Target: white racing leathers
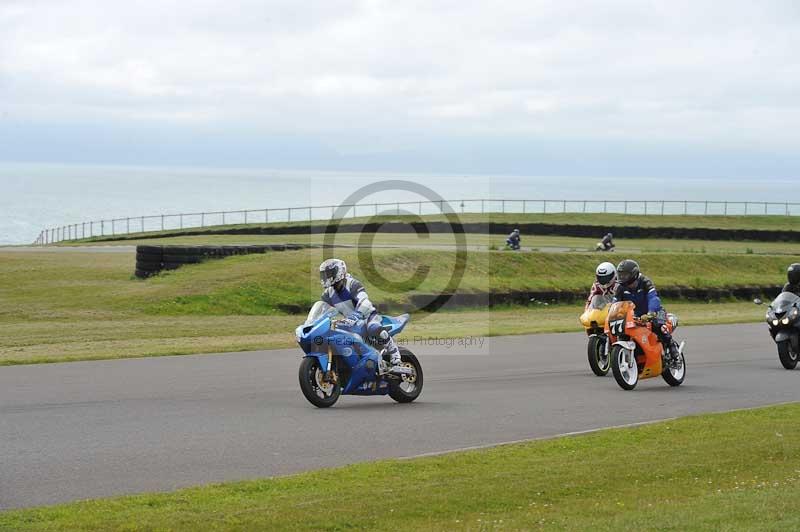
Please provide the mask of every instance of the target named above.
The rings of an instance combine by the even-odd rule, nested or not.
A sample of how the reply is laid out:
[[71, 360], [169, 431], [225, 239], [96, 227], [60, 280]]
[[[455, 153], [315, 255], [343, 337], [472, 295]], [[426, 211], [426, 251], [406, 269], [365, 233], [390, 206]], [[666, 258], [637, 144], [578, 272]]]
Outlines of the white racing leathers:
[[400, 364], [400, 353], [395, 341], [381, 326], [381, 317], [369, 299], [368, 295], [362, 283], [348, 274], [342, 287], [338, 292], [334, 287], [325, 288], [320, 300], [334, 307], [345, 316], [349, 316], [357, 311], [368, 320], [366, 326], [369, 339], [381, 346], [385, 346], [386, 352], [390, 355], [392, 365]]

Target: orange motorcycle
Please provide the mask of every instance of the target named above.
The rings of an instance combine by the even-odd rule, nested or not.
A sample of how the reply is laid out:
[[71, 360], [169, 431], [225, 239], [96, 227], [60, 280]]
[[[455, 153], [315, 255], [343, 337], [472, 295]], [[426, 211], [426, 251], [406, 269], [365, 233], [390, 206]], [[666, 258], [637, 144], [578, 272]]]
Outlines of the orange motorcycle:
[[[678, 386], [683, 383], [685, 376], [684, 342], [680, 343], [678, 359], [670, 363], [665, 356], [664, 346], [653, 331], [653, 315], [644, 315], [637, 318], [634, 312], [635, 304], [628, 300], [611, 304], [605, 326], [605, 330], [611, 345], [610, 355], [612, 372], [619, 386], [627, 391], [635, 388], [639, 380], [660, 376], [671, 386]], [[677, 326], [677, 317], [668, 313], [666, 326], [671, 333]]]

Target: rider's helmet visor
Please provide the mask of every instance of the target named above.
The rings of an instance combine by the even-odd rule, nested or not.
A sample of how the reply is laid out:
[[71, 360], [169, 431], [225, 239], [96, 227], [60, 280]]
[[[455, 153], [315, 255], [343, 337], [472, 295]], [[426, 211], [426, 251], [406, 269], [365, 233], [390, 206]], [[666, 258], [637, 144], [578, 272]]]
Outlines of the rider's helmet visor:
[[326, 268], [320, 272], [320, 280], [324, 287], [328, 287], [332, 286], [338, 274], [338, 267], [334, 265], [333, 266]]

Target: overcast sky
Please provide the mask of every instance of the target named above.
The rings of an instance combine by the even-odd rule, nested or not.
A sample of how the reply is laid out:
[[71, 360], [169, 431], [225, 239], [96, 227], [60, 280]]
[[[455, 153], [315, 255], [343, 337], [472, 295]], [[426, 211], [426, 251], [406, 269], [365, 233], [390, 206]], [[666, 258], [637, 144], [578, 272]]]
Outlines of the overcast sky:
[[739, 177], [800, 175], [800, 1], [524, 1], [278, 0], [157, 0], [0, 0], [0, 160], [142, 164], [166, 164], [522, 174], [657, 175]]

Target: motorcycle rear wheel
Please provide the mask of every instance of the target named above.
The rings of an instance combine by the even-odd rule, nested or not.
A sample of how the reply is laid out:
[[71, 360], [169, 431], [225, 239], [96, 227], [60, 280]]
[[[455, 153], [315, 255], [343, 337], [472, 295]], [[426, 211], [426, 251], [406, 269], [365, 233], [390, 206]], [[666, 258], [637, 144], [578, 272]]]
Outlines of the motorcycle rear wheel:
[[398, 381], [390, 383], [389, 396], [398, 403], [408, 403], [412, 402], [421, 394], [423, 383], [423, 373], [421, 365], [415, 355], [409, 350], [405, 348], [400, 348], [400, 354], [403, 365], [414, 369], [415, 373], [414, 378], [404, 377]]
[[606, 348], [606, 338], [599, 336], [591, 336], [589, 339], [587, 351], [589, 364], [593, 372], [597, 376], [606, 376], [610, 368], [610, 362], [611, 362], [609, 354], [605, 352]]
[[623, 390], [633, 390], [636, 386], [639, 380], [638, 367], [635, 354], [619, 345], [614, 345], [611, 350], [611, 356], [610, 356], [612, 372], [617, 383]]
[[784, 368], [790, 370], [794, 369], [798, 363], [798, 353], [793, 352], [789, 340], [785, 340], [777, 343], [777, 347], [780, 361]]
[[335, 405], [341, 394], [341, 388], [338, 382], [334, 384], [327, 392], [321, 384], [321, 380], [323, 372], [320, 367], [318, 359], [314, 357], [304, 357], [301, 362], [298, 374], [300, 387], [303, 394], [310, 403], [319, 408], [325, 408]]

